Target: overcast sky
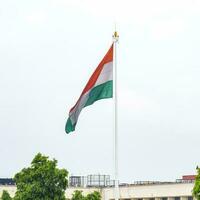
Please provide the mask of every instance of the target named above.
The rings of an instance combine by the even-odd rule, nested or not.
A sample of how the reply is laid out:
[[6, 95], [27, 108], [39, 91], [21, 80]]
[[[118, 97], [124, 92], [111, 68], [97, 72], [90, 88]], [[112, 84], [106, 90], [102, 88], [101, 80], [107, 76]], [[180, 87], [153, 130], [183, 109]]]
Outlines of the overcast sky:
[[24, 167], [29, 165], [36, 153], [40, 152], [58, 160], [59, 167], [67, 168], [71, 174], [78, 175], [98, 174], [113, 174], [113, 104], [112, 99], [99, 101], [82, 111], [75, 132], [69, 135], [65, 134], [64, 129], [69, 110], [77, 100], [88, 79], [110, 46], [115, 22], [120, 36], [118, 48], [118, 78], [119, 118], [119, 176], [121, 182], [130, 182], [142, 180], [174, 180], [185, 174], [194, 174], [196, 165], [200, 163], [199, 153], [200, 149], [200, 55], [200, 0], [125, 0], [121, 1], [111, 0], [36, 0], [32, 1], [22, 0], [0, 0], [0, 147], [0, 177], [11, 177]]

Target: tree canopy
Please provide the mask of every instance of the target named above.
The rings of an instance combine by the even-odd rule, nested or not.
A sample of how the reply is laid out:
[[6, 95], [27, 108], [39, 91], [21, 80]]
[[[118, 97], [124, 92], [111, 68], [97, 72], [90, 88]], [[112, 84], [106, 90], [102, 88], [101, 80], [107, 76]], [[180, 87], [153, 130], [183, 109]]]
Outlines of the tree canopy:
[[53, 159], [54, 160], [49, 160], [49, 158], [39, 153], [38, 153], [33, 160], [30, 167], [22, 169], [20, 172], [15, 175], [14, 179], [16, 183], [17, 189], [14, 199], [15, 200], [65, 200], [65, 190], [67, 186], [68, 182], [67, 177], [69, 172], [65, 169], [58, 169], [57, 166], [57, 160]]
[[12, 199], [9, 194], [6, 190], [3, 190], [2, 197], [1, 195], [1, 200], [12, 200]]
[[200, 200], [200, 168], [197, 167], [197, 174], [195, 180], [195, 182], [193, 190], [193, 197], [195, 197], [195, 199]]

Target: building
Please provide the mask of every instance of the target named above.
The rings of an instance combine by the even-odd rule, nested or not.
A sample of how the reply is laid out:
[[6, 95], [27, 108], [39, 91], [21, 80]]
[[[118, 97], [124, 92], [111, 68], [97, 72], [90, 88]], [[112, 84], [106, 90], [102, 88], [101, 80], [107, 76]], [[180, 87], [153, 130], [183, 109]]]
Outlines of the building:
[[[125, 200], [192, 200], [192, 191], [194, 184], [194, 179], [190, 178], [190, 179], [183, 177], [181, 178], [183, 179], [178, 179], [178, 181], [172, 182], [137, 182], [133, 184], [126, 184], [120, 185], [119, 190], [120, 188], [120, 199]], [[94, 187], [95, 186], [89, 187], [83, 187], [71, 186], [67, 188], [65, 193], [67, 198], [71, 198], [73, 193], [75, 190], [79, 190], [83, 191], [83, 194], [88, 194], [94, 191], [98, 191], [101, 193], [102, 199], [103, 200], [113, 200], [114, 198], [114, 187], [112, 186]], [[7, 190], [10, 194], [12, 196], [14, 196], [16, 190], [16, 186], [14, 185], [0, 185], [0, 197], [1, 195], [3, 190]]]
[[0, 178], [0, 185], [15, 185], [14, 180], [10, 178]]

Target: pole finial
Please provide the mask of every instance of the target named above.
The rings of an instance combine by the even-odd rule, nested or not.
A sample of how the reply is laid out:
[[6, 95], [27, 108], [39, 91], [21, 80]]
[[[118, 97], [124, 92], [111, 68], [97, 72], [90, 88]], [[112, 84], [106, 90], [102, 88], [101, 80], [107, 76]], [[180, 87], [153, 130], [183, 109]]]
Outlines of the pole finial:
[[114, 42], [117, 42], [119, 38], [119, 36], [116, 30], [115, 31], [113, 35], [113, 38]]

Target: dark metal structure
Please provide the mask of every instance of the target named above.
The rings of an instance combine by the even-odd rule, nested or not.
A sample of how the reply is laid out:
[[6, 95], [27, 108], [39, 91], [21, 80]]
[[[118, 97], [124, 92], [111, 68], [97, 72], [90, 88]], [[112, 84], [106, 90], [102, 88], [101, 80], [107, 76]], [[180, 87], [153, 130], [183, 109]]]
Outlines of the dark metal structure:
[[0, 178], [0, 185], [15, 185], [15, 183], [13, 179], [11, 178]]

